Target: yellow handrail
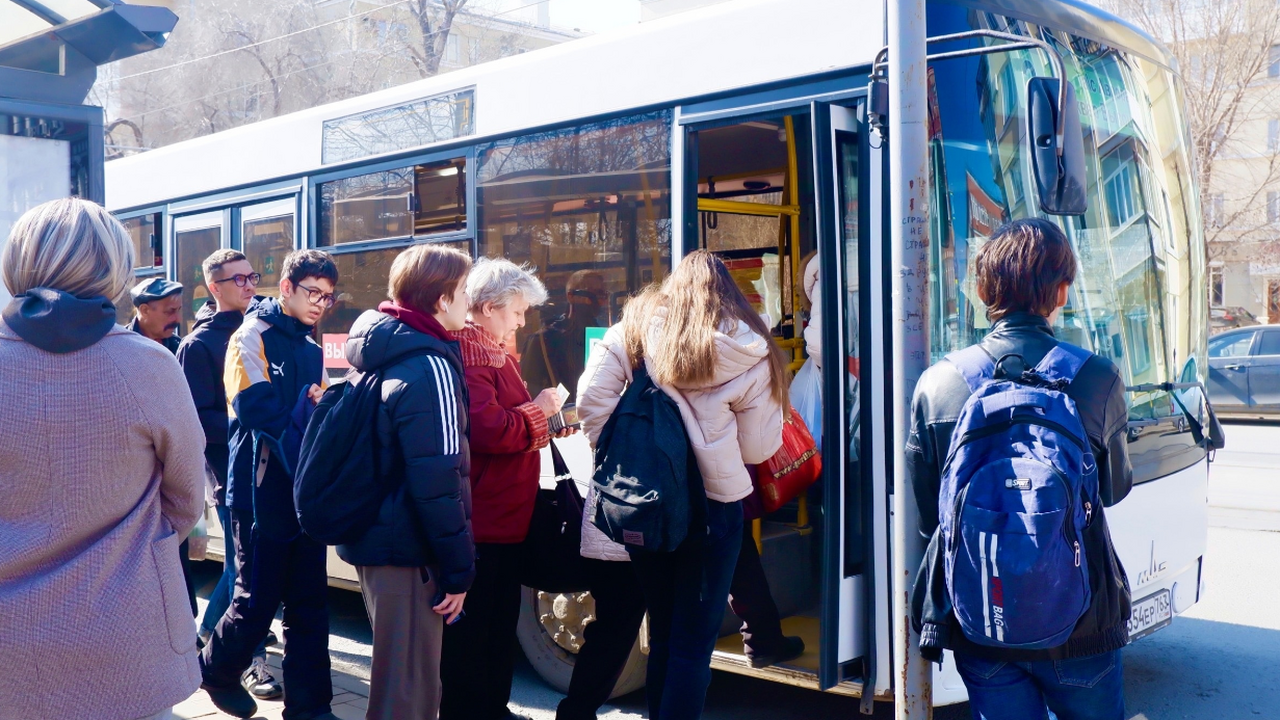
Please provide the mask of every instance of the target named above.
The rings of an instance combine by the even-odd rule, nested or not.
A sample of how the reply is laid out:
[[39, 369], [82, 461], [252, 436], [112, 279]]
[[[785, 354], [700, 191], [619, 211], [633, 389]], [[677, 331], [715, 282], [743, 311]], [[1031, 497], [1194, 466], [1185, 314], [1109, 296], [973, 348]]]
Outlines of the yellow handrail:
[[703, 212], [715, 212], [729, 214], [771, 217], [793, 216], [798, 219], [800, 212], [800, 207], [791, 205], [774, 205], [717, 199], [699, 198], [698, 203], [698, 211]]

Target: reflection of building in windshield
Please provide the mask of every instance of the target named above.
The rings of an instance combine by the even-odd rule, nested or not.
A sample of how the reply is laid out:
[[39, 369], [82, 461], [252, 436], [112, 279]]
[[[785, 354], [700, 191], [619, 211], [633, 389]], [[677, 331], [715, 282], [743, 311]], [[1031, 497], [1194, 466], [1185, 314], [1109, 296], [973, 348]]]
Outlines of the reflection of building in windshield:
[[[1093, 41], [986, 14], [938, 4], [929, 6], [930, 35], [987, 29], [1037, 37], [1060, 52], [1080, 115], [1087, 174], [1089, 206], [1084, 216], [1054, 217], [1072, 241], [1080, 265], [1076, 283], [1056, 329], [1058, 336], [1108, 357], [1119, 366], [1128, 384], [1165, 381], [1204, 350], [1202, 328], [1207, 324], [1205, 289], [1190, 279], [1203, 273], [1204, 259], [1187, 252], [1200, 229], [1185, 129], [1172, 72], [1140, 57], [1125, 55]], [[1026, 86], [1032, 77], [1054, 75], [1047, 55], [1040, 50], [1019, 50], [931, 62], [931, 84], [945, 91], [930, 93], [930, 168], [933, 175], [933, 212], [947, 215], [931, 223], [931, 281], [940, 285], [931, 297], [930, 341], [934, 359], [979, 339], [988, 325], [972, 279], [972, 257], [1000, 221], [1041, 215], [1026, 133]], [[1165, 392], [1132, 395], [1133, 412], [1145, 418], [1177, 412]]]

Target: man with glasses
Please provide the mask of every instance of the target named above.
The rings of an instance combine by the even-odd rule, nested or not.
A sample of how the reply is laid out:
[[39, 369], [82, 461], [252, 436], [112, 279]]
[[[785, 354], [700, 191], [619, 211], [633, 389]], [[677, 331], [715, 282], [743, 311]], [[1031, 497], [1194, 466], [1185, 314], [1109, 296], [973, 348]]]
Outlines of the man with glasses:
[[[228, 345], [233, 332], [242, 325], [245, 313], [254, 301], [260, 277], [242, 252], [222, 248], [206, 258], [202, 265], [205, 281], [212, 296], [197, 313], [192, 331], [183, 339], [176, 355], [187, 379], [206, 437], [205, 455], [214, 490], [215, 506], [224, 537], [224, 572], [211, 594], [199, 631], [198, 644], [203, 648], [230, 603], [236, 580], [235, 539], [231, 531], [230, 511], [224, 503], [229, 461], [227, 400], [223, 378]], [[284, 693], [281, 685], [271, 673], [266, 662], [265, 646], [274, 642], [268, 641], [258, 647], [249, 668], [242, 676], [242, 684], [258, 699], [277, 699]]]
[[254, 651], [267, 636], [278, 606], [283, 603], [285, 654], [283, 662], [285, 693], [283, 717], [289, 720], [329, 720], [335, 717], [331, 711], [332, 689], [328, 648], [326, 547], [301, 532], [293, 500], [293, 478], [305, 426], [324, 388], [323, 352], [312, 337], [313, 328], [333, 302], [339, 272], [331, 256], [319, 250], [292, 251], [282, 263], [279, 298], [264, 298], [254, 304], [229, 340], [224, 376], [229, 422], [229, 471], [225, 497], [236, 547], [237, 582], [231, 603], [201, 652], [202, 687], [222, 712], [245, 719], [257, 713], [257, 703], [241, 684], [242, 673], [251, 666]]

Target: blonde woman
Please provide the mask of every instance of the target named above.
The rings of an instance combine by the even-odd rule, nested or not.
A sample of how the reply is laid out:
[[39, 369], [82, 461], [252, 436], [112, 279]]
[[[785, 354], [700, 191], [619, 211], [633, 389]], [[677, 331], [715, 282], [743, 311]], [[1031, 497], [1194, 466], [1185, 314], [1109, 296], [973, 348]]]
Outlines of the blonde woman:
[[204, 434], [179, 364], [165, 347], [117, 325], [114, 303], [126, 294], [134, 263], [132, 245], [123, 227], [100, 206], [78, 199], [64, 199], [40, 205], [20, 217], [0, 258], [0, 273], [14, 299], [2, 312], [0, 339], [0, 476], [0, 720], [91, 717], [106, 720], [170, 717], [170, 708], [194, 693], [201, 681], [196, 658], [196, 634], [177, 550], [204, 508]]
[[[673, 553], [658, 553], [628, 548], [634, 570], [642, 586], [651, 622], [647, 690], [650, 719], [699, 717], [711, 675], [709, 665], [741, 543], [743, 519], [741, 501], [754, 490], [746, 465], [764, 462], [780, 448], [788, 381], [785, 356], [771, 339], [770, 333], [718, 258], [704, 250], [687, 255], [659, 290], [646, 291], [628, 304], [622, 323], [610, 330], [590, 361], [579, 386], [579, 415], [585, 433], [594, 440], [617, 404], [634, 371], [643, 364], [648, 375], [679, 405], [707, 498], [706, 528], [699, 528]], [[584, 547], [590, 536], [584, 522]]]

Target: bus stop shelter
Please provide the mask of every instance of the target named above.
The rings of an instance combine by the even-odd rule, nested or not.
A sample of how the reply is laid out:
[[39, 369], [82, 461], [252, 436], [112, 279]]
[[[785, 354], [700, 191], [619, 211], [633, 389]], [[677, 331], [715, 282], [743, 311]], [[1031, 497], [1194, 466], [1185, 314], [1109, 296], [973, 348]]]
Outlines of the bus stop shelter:
[[104, 199], [104, 158], [103, 109], [83, 104], [96, 79], [99, 66], [162, 47], [179, 18], [166, 7], [127, 4], [121, 0], [0, 0], [0, 244], [6, 241], [13, 223], [29, 208], [51, 199], [73, 195], [101, 203]]

